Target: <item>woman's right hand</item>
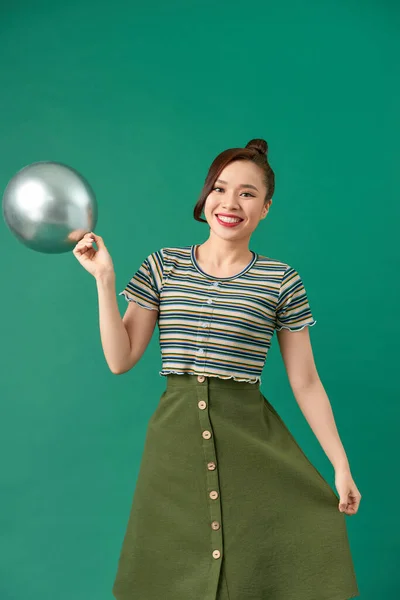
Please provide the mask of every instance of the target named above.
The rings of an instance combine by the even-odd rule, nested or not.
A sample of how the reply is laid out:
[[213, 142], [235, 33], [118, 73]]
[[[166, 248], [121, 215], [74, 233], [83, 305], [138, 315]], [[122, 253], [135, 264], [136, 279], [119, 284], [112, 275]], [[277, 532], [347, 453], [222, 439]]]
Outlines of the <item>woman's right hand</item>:
[[[96, 278], [101, 275], [108, 273], [114, 273], [114, 268], [112, 259], [107, 249], [101, 236], [97, 235], [91, 232], [85, 234], [83, 238], [77, 243], [72, 252], [81, 265], [92, 275]], [[92, 246], [95, 241], [98, 249], [96, 249]]]

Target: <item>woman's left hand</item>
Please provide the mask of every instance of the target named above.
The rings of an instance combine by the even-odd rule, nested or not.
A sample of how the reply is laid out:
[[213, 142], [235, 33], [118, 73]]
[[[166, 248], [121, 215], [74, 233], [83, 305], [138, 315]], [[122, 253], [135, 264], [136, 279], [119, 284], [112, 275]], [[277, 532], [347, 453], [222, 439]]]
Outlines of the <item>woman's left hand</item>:
[[361, 498], [361, 495], [352, 477], [351, 472], [347, 469], [335, 470], [335, 485], [340, 499], [338, 508], [342, 512], [350, 516], [356, 514], [358, 510]]

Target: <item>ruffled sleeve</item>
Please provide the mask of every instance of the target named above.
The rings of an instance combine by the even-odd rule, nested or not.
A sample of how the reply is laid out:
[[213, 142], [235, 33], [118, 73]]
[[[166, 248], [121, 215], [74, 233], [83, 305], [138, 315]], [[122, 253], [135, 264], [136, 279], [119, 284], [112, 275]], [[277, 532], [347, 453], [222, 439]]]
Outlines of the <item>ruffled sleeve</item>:
[[276, 330], [280, 330], [283, 328], [295, 331], [301, 330], [306, 326], [313, 326], [316, 322], [312, 315], [304, 285], [300, 275], [294, 268], [288, 265], [281, 281], [280, 290], [276, 310]]
[[128, 282], [125, 288], [121, 291], [119, 295], [123, 295], [128, 302], [136, 302], [141, 306], [150, 310], [159, 310], [160, 296], [163, 280], [163, 269], [164, 265], [163, 250], [161, 249], [150, 254], [142, 263], [136, 272]]

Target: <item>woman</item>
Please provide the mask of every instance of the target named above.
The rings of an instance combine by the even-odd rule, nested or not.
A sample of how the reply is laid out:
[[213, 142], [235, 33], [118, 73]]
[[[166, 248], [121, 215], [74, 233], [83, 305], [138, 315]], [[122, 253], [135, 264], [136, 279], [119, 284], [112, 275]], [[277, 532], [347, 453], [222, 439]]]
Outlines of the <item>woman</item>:
[[[352, 477], [347, 457], [338, 435], [330, 405], [314, 363], [308, 327], [315, 324], [299, 272], [286, 263], [249, 250], [250, 236], [271, 208], [275, 177], [267, 158], [267, 142], [255, 138], [244, 148], [227, 149], [214, 159], [194, 211], [195, 219], [209, 224], [209, 238], [201, 245], [162, 248], [148, 255], [122, 292], [129, 304], [122, 320], [118, 309], [112, 260], [101, 237], [90, 232], [75, 247], [74, 256], [96, 278], [99, 300], [101, 340], [108, 365], [114, 374], [127, 372], [141, 359], [158, 321], [162, 359], [161, 375], [166, 376], [166, 388], [148, 424], [144, 450], [126, 533], [122, 545], [113, 594], [119, 600], [345, 600], [359, 595], [346, 529], [345, 516], [356, 514], [361, 496]], [[275, 328], [290, 384], [300, 407], [335, 469], [336, 494], [308, 459], [272, 405], [260, 391], [261, 373]]]

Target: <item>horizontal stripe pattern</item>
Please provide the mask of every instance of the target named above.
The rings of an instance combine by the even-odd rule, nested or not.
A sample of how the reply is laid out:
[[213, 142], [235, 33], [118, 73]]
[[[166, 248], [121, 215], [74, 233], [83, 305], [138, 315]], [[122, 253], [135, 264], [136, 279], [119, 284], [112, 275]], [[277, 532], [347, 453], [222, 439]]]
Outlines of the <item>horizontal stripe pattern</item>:
[[120, 294], [128, 301], [133, 301], [150, 310], [158, 310], [158, 321], [162, 366], [161, 375], [186, 373], [235, 379], [252, 383], [261, 382], [261, 375], [274, 331], [284, 329], [296, 331], [316, 323], [311, 313], [307, 295], [302, 279], [295, 269], [284, 262], [254, 253], [252, 261], [238, 275], [227, 278], [217, 278], [204, 273], [197, 263], [193, 246], [161, 248], [149, 255], [142, 263]]
[[124, 295], [128, 301], [135, 301], [145, 308], [158, 310], [160, 301], [160, 296], [163, 280], [163, 266], [164, 264], [163, 253], [162, 249], [148, 256], [143, 262], [135, 274], [128, 283], [125, 289], [118, 295]]

